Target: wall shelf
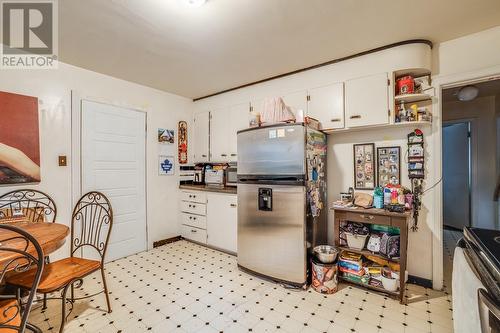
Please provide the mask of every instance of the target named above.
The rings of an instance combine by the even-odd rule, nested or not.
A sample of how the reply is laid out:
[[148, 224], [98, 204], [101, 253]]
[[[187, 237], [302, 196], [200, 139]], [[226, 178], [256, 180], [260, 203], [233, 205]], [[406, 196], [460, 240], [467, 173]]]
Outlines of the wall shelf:
[[404, 102], [407, 103], [413, 103], [431, 100], [432, 96], [428, 94], [422, 93], [414, 93], [416, 94], [412, 94], [396, 95], [394, 98], [397, 104], [398, 103]]

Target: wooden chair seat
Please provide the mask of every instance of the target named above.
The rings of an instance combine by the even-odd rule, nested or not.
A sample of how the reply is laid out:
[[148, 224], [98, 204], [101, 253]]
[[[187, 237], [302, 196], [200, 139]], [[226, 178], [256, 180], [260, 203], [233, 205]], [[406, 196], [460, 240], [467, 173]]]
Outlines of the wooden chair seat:
[[[100, 269], [101, 265], [100, 261], [91, 260], [77, 257], [70, 257], [45, 265], [37, 291], [41, 293], [50, 293], [59, 290], [63, 288], [74, 279], [82, 278]], [[16, 286], [23, 288], [28, 288], [32, 285], [36, 270], [34, 269], [28, 270], [30, 271], [17, 273], [7, 278], [7, 283]]]
[[[17, 327], [21, 326], [21, 315], [17, 306], [18, 302], [14, 299], [6, 300], [0, 301], [0, 323], [4, 323], [6, 325], [11, 325]], [[2, 327], [0, 327], [0, 333], [14, 333], [19, 331], [17, 329], [13, 329]], [[13, 318], [9, 322], [5, 322], [11, 318]]]

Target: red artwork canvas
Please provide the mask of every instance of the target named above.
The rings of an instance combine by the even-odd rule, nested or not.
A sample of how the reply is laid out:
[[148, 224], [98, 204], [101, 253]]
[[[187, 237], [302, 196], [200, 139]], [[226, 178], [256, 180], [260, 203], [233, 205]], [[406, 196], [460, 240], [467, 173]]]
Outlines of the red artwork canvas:
[[41, 181], [40, 172], [39, 122], [38, 117], [38, 98], [4, 92], [0, 92], [0, 185], [5, 184], [12, 184], [37, 182]]

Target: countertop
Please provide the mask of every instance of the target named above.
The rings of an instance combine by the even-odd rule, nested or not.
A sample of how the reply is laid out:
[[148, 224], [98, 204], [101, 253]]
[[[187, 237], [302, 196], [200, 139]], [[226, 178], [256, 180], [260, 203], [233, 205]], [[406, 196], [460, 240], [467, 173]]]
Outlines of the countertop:
[[235, 187], [220, 187], [222, 188], [214, 187], [208, 187], [204, 185], [183, 184], [178, 186], [180, 189], [191, 190], [203, 191], [220, 193], [233, 194], [237, 194], [237, 188]]

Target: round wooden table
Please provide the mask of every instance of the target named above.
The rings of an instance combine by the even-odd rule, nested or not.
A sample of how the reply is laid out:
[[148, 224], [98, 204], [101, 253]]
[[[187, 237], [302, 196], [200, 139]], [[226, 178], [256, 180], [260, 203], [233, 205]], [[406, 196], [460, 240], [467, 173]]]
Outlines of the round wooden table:
[[[68, 226], [57, 223], [37, 223], [17, 222], [8, 224], [24, 230], [31, 234], [39, 243], [45, 255], [46, 256], [63, 246], [70, 230]], [[0, 266], [1, 266], [17, 256], [15, 253], [9, 252], [4, 252], [0, 251]], [[0, 229], [0, 241], [5, 240], [19, 235], [11, 231]], [[19, 250], [23, 250], [26, 243], [22, 240], [17, 241], [9, 241], [9, 247], [18, 248]], [[31, 245], [28, 251], [29, 253], [36, 254], [35, 248]]]

